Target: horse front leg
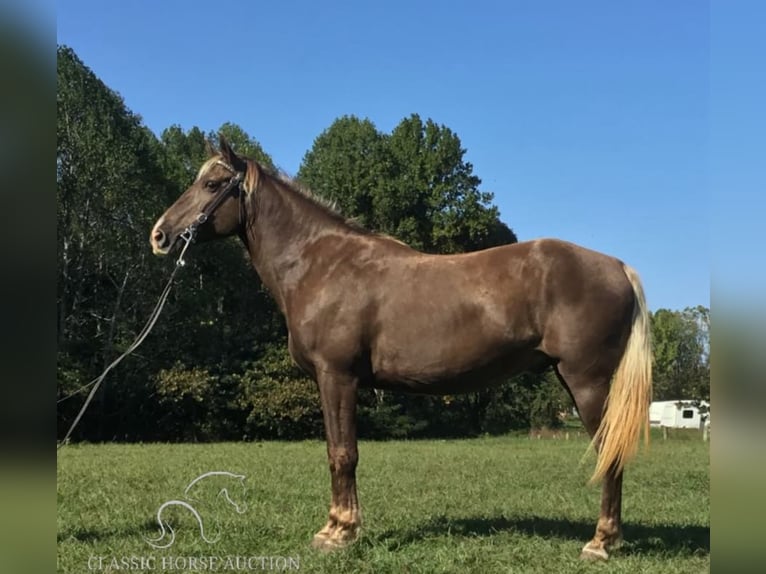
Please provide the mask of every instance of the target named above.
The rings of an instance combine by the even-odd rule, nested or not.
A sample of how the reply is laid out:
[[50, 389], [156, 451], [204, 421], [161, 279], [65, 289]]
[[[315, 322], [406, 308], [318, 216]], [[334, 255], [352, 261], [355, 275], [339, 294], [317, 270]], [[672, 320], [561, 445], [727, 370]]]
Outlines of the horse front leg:
[[321, 399], [327, 444], [327, 449], [331, 480], [332, 497], [327, 524], [314, 537], [312, 546], [327, 550], [343, 547], [357, 539], [361, 525], [361, 515], [357, 497], [355, 473], [358, 460], [356, 425], [357, 379], [348, 375], [321, 373], [318, 377], [318, 383]]

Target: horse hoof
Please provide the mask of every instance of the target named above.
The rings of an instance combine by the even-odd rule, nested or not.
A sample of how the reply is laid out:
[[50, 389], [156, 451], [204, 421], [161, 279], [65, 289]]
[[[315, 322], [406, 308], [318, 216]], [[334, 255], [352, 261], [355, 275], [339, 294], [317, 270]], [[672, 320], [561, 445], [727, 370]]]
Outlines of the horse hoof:
[[311, 546], [315, 549], [325, 552], [330, 552], [341, 549], [348, 545], [348, 541], [337, 540], [329, 537], [317, 535], [313, 538]]
[[325, 549], [329, 540], [329, 536], [324, 533], [318, 533], [312, 538], [311, 546], [316, 549]]
[[312, 541], [312, 547], [323, 551], [331, 551], [341, 549], [350, 545], [356, 541], [358, 537], [358, 531], [351, 532], [339, 529], [328, 532], [320, 532], [315, 535]]
[[587, 544], [583, 549], [580, 555], [580, 559], [588, 561], [607, 561], [609, 557], [607, 551], [603, 548], [598, 547], [594, 547], [589, 544]]

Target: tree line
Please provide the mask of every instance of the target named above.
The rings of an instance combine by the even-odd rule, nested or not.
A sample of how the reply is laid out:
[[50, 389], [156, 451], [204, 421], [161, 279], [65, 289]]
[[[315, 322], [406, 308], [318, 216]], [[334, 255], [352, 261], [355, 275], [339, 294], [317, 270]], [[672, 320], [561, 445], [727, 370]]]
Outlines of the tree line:
[[[200, 164], [207, 158], [206, 141], [223, 132], [235, 150], [273, 168], [275, 163], [259, 143], [236, 124], [226, 123], [213, 133], [171, 125], [157, 137], [77, 56], [70, 47], [57, 47], [57, 357], [58, 435], [63, 435], [84, 400], [82, 393], [62, 401], [92, 379], [130, 344], [149, 316], [174, 262], [152, 256], [148, 243], [150, 226], [192, 181]], [[287, 352], [285, 323], [235, 239], [196, 246], [180, 274], [161, 317], [145, 344], [109, 375], [75, 434], [74, 440], [178, 441], [288, 439], [322, 437], [322, 418], [316, 388], [292, 362]], [[344, 115], [318, 136], [304, 157], [295, 178], [368, 228], [392, 235], [419, 249], [434, 253], [452, 253], [517, 242], [516, 234], [501, 219], [491, 193], [483, 191], [457, 135], [447, 127], [413, 114], [384, 134], [370, 120]], [[560, 424], [560, 414], [571, 407], [571, 400], [552, 374], [515, 376], [497, 387], [466, 395], [429, 397], [370, 391], [360, 392], [359, 433], [367, 438], [467, 436]], [[709, 398], [709, 313], [701, 307], [682, 311], [660, 310], [651, 317], [657, 353], [655, 398]]]

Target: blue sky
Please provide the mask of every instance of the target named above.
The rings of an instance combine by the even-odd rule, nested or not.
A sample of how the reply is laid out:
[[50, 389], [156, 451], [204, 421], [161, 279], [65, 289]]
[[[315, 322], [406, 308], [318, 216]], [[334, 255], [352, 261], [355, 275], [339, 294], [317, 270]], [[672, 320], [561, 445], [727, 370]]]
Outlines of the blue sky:
[[766, 35], [763, 30], [766, 19], [766, 3], [758, 0], [735, 0], [729, 3], [715, 2], [712, 9], [711, 36], [715, 48], [711, 54], [711, 103], [709, 161], [711, 196], [711, 217], [713, 297], [717, 310], [732, 311], [738, 316], [744, 313], [766, 337], [766, 251], [763, 247], [766, 216], [766, 95], [766, 75], [763, 70], [766, 59]]
[[212, 2], [135, 0], [123, 3], [71, 0], [57, 4], [57, 41], [70, 47], [157, 134], [172, 124], [211, 130], [231, 120], [257, 139], [280, 167], [293, 175], [314, 139], [340, 115], [353, 114], [371, 119], [380, 130], [389, 131], [404, 117], [416, 112], [457, 132], [484, 190], [493, 192], [503, 220], [524, 240], [547, 236], [563, 238], [619, 257], [640, 271], [651, 309], [710, 305], [710, 176], [708, 172], [711, 56], [710, 8], [705, 2], [548, 2], [421, 2], [394, 0], [386, 2]]

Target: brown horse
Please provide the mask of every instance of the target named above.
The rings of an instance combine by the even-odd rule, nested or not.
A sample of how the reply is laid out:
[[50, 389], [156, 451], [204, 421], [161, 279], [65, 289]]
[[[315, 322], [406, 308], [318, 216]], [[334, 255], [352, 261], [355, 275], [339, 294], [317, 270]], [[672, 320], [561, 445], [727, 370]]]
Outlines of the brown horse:
[[543, 239], [455, 255], [432, 255], [421, 253], [392, 238], [363, 230], [284, 178], [273, 175], [254, 161], [237, 156], [222, 137], [219, 151], [203, 164], [195, 181], [158, 220], [149, 239], [156, 254], [166, 254], [178, 243], [239, 235], [256, 270], [283, 312], [289, 332], [288, 348], [295, 362], [316, 381], [321, 397], [331, 478], [332, 496], [328, 522], [314, 537], [313, 546], [329, 549], [345, 545], [358, 537], [361, 521], [355, 477], [358, 458], [356, 422], [357, 388], [371, 387], [430, 394], [448, 394], [473, 391], [515, 373], [552, 366], [573, 399], [598, 452], [593, 480], [603, 479], [601, 510], [594, 537], [583, 549], [582, 557], [608, 559], [608, 550], [621, 540], [621, 495], [624, 464], [635, 454], [643, 428], [648, 431], [648, 408], [651, 398], [651, 356], [648, 314], [638, 274], [618, 259], [558, 240]]

